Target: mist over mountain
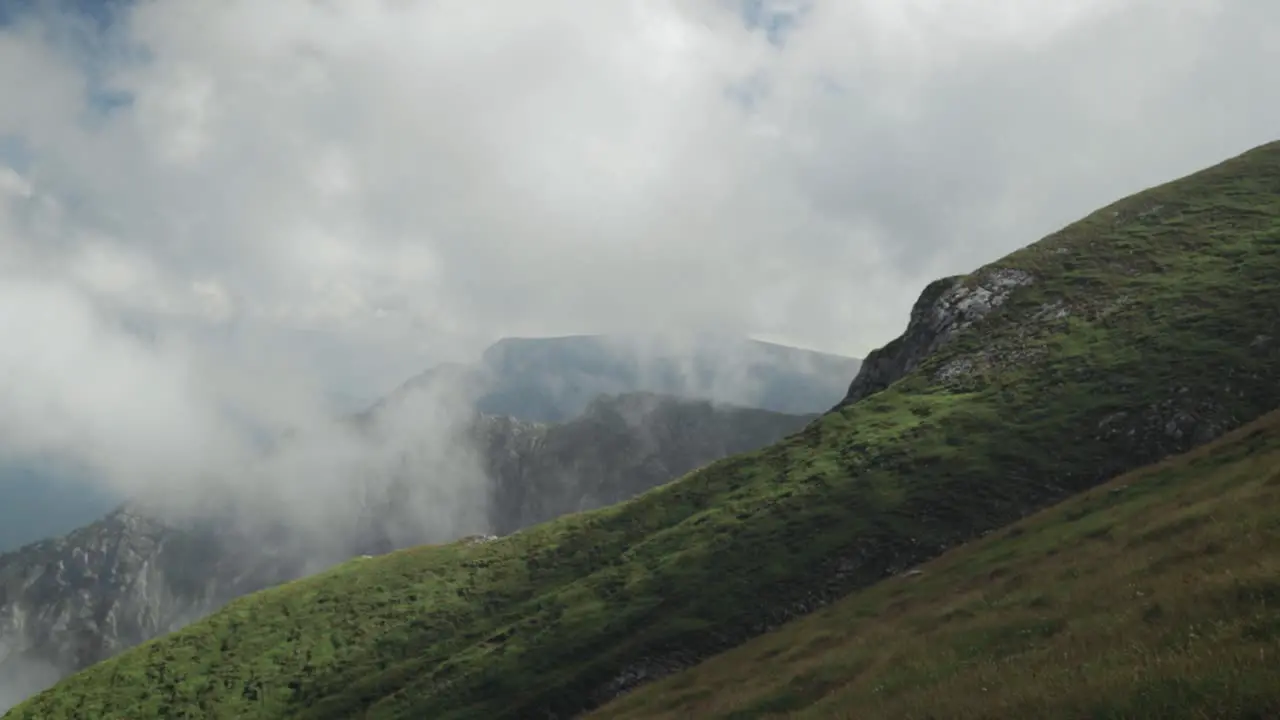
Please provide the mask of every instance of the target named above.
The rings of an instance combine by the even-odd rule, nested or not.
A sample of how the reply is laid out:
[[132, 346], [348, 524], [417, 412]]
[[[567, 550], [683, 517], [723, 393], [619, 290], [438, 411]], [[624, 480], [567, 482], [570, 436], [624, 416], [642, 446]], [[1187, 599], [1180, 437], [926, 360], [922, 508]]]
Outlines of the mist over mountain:
[[[631, 393], [656, 393], [795, 414], [822, 412], [839, 401], [860, 363], [855, 359], [746, 339], [706, 337], [689, 340], [656, 336], [617, 336], [586, 335], [554, 338], [507, 338], [488, 346], [476, 364], [442, 364], [417, 376], [376, 404], [377, 408], [427, 382], [451, 383], [461, 405], [470, 405], [483, 414], [536, 422], [564, 422], [582, 413], [598, 396]], [[129, 497], [94, 479], [92, 469], [81, 467], [66, 468], [18, 456], [0, 464], [0, 551], [66, 532], [96, 519]], [[357, 401], [339, 391], [330, 391], [328, 406], [334, 413], [354, 406]]]
[[475, 406], [479, 412], [541, 422], [560, 422], [580, 414], [597, 396], [636, 392], [666, 394], [795, 414], [823, 412], [840, 400], [861, 363], [856, 359], [754, 340], [704, 335], [684, 338], [658, 335], [584, 335], [549, 338], [505, 338], [487, 347], [477, 364], [439, 366], [407, 382], [397, 393], [444, 374], [476, 395]]
[[[530, 718], [615, 717], [613, 702], [684, 670], [638, 717], [738, 717], [806, 709], [811, 717], [831, 717], [829, 677], [853, 686], [869, 671], [883, 680], [846, 706], [898, 717], [927, 701], [945, 717], [952, 696], [969, 698], [972, 717], [1176, 717], [1189, 707], [1202, 716], [1275, 717], [1278, 668], [1264, 650], [1275, 641], [1274, 511], [1277, 490], [1273, 418], [1235, 432], [1276, 409], [1280, 291], [1280, 143], [1271, 143], [1107, 206], [967, 275], [942, 277], [923, 288], [901, 335], [871, 353], [840, 404], [766, 448], [725, 458], [612, 507], [562, 517], [498, 538], [478, 536], [350, 561], [311, 578], [252, 595], [147, 647], [122, 653], [20, 706], [14, 718], [73, 720], [107, 703], [122, 718], [211, 712], [242, 717]], [[266, 476], [286, 483], [292, 467], [319, 469], [337, 460], [355, 497], [298, 497], [305, 514], [243, 489], [237, 499], [267, 510], [256, 527], [237, 511], [232, 526], [187, 542], [136, 545], [109, 539], [151, 534], [105, 531], [106, 543], [57, 543], [8, 569], [3, 616], [21, 668], [82, 661], [110, 648], [99, 631], [136, 618], [182, 618], [246, 579], [301, 572], [343, 537], [374, 551], [426, 539], [412, 530], [463, 533], [486, 526], [503, 504], [478, 494], [468, 470], [499, 478], [502, 467], [553, 470], [513, 478], [541, 498], [609, 498], [591, 485], [590, 453], [566, 452], [545, 465], [538, 453], [564, 445], [511, 418], [447, 425], [462, 386], [442, 379], [406, 389], [348, 428], [373, 453], [351, 455], [337, 435], [290, 437]], [[575, 433], [592, 449], [624, 448], [600, 469], [657, 467], [666, 453], [715, 446], [706, 408], [663, 413], [660, 397], [625, 396], [594, 404], [579, 421], [603, 426]], [[700, 664], [885, 582], [890, 588], [845, 614], [850, 624], [904, 621], [872, 647], [826, 612], [828, 629], [747, 654], [750, 662], [771, 661], [750, 686], [774, 694], [737, 706], [733, 668], [707, 683]], [[89, 561], [130, 557], [137, 568], [174, 568], [100, 604], [94, 599], [105, 578], [139, 576]], [[1024, 687], [973, 691], [1016, 660]], [[1081, 556], [1111, 574], [1095, 588], [1077, 584]], [[872, 656], [849, 665], [844, 651], [815, 666], [834, 641]], [[925, 563], [969, 546], [948, 577]], [[903, 681], [893, 647], [929, 670]], [[1153, 647], [1166, 647], [1168, 664], [1149, 677]], [[958, 641], [929, 644], [919, 633], [945, 629]], [[556, 485], [586, 464], [576, 487], [560, 495]], [[1199, 531], [1212, 527], [1228, 545], [1205, 545]], [[1044, 671], [1071, 693], [1036, 684]], [[547, 514], [517, 497], [509, 507]], [[1172, 460], [1221, 439], [1215, 450]], [[1146, 465], [1126, 482], [1099, 486]]]
[[[7, 489], [2, 509], [14, 550], [0, 557], [0, 689], [8, 705], [63, 676], [206, 615], [236, 597], [364, 555], [467, 536], [504, 535], [557, 516], [617, 503], [721, 457], [762, 447], [802, 427], [842, 397], [859, 361], [751, 340], [649, 336], [574, 336], [542, 339], [504, 339], [487, 348], [475, 364], [441, 364], [413, 378], [361, 413], [344, 413], [313, 387], [255, 381], [228, 361], [203, 377], [222, 382], [204, 407], [189, 397], [165, 410], [174, 421], [192, 422], [187, 414], [213, 407], [216, 420], [192, 423], [192, 443], [220, 443], [223, 453], [179, 458], [170, 474], [154, 480], [132, 474], [127, 459], [127, 446], [92, 448], [54, 443], [43, 450], [79, 473], [54, 476], [55, 464], [35, 465]], [[157, 326], [123, 336], [153, 356], [173, 344], [171, 329]], [[139, 428], [107, 423], [84, 434], [90, 437]]]
[[[359, 465], [347, 466], [347, 480], [327, 502], [267, 495], [208, 493], [199, 504], [174, 505], [161, 498], [141, 498], [68, 535], [33, 544], [0, 557], [0, 685], [8, 682], [10, 704], [70, 673], [164, 632], [172, 631], [212, 611], [235, 597], [314, 572], [349, 558], [475, 534], [477, 538], [506, 533], [571, 512], [596, 508], [623, 500], [719, 458], [762, 447], [802, 428], [817, 415], [791, 415], [646, 393], [598, 397], [579, 418], [560, 424], [530, 423], [507, 416], [477, 415], [444, 433], [417, 434], [405, 418], [420, 418], [447, 402], [451, 388], [436, 389], [420, 384], [365, 418], [353, 432], [372, 447]], [[273, 452], [286, 467], [292, 452], [314, 453], [305, 436], [286, 439]]]

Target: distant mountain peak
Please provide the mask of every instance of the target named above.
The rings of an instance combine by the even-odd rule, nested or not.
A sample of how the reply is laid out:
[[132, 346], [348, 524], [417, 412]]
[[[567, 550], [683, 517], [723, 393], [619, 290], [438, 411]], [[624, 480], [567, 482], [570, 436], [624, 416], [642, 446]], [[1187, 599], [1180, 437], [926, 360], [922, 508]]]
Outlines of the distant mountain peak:
[[826, 411], [840, 400], [861, 365], [858, 359], [795, 348], [754, 339], [708, 333], [694, 336], [650, 334], [572, 335], [539, 338], [503, 337], [485, 349], [476, 365], [439, 365], [403, 384], [392, 397], [442, 381], [471, 397], [480, 412], [546, 422], [562, 422], [582, 413], [599, 395], [619, 395], [645, 392], [709, 400], [731, 405], [798, 414]]

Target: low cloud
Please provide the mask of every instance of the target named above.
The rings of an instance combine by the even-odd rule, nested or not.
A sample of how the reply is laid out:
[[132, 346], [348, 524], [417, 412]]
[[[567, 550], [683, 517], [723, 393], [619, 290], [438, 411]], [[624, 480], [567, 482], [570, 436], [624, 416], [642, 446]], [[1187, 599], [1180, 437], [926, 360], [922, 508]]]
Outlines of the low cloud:
[[405, 496], [396, 512], [401, 524], [416, 519], [417, 527], [396, 529], [403, 540], [445, 539], [460, 531], [481, 531], [487, 488], [477, 457], [460, 441], [471, 412], [466, 398], [444, 396], [446, 391], [427, 386], [380, 414], [374, 427], [358, 427], [323, 401], [323, 389], [287, 364], [274, 365], [270, 357], [245, 358], [198, 352], [178, 335], [135, 333], [99, 311], [84, 294], [65, 283], [6, 278], [0, 282], [0, 306], [24, 308], [24, 312], [0, 316], [0, 374], [6, 381], [0, 389], [0, 450], [10, 457], [55, 457], [80, 466], [121, 496], [141, 499], [172, 515], [222, 508], [242, 517], [255, 515], [340, 542], [350, 542], [361, 507], [399, 482], [415, 480], [413, 492], [429, 491], [431, 497]]
[[[478, 459], [461, 440], [471, 413], [469, 399], [429, 386], [381, 414], [374, 426], [358, 427], [329, 399], [329, 387], [293, 355], [272, 352], [270, 345], [212, 343], [195, 332], [200, 324], [146, 322], [112, 299], [112, 289], [149, 276], [148, 265], [86, 243], [75, 261], [59, 267], [44, 261], [37, 233], [18, 234], [23, 216], [50, 209], [51, 202], [10, 181], [8, 197], [0, 197], [0, 220], [15, 248], [0, 277], [0, 455], [12, 461], [48, 458], [82, 469], [87, 478], [172, 518], [215, 512], [247, 522], [282, 524], [327, 560], [341, 559], [358, 539], [363, 511], [386, 499], [398, 484], [407, 484], [395, 513], [382, 513], [390, 526], [380, 528], [395, 544], [439, 540], [482, 529], [488, 488]], [[60, 237], [74, 236], [78, 229], [63, 224]]]

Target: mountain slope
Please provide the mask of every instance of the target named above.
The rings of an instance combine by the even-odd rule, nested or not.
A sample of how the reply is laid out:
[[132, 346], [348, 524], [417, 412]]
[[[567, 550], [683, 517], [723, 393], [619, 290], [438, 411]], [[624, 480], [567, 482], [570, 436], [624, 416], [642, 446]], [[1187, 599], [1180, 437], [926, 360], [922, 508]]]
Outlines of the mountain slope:
[[1129, 197], [968, 276], [934, 282], [922, 294], [905, 335], [866, 363], [843, 406], [769, 449], [722, 460], [623, 504], [546, 523], [493, 542], [422, 547], [343, 565], [317, 576], [238, 600], [210, 618], [82, 672], [13, 711], [13, 718], [152, 717], [190, 712], [208, 717], [319, 718], [563, 718], [747, 640], [828, 602], [1122, 473], [1212, 439], [1279, 406], [1280, 262], [1280, 144], [1270, 144], [1181, 180]]
[[1087, 718], [1280, 718], [1280, 412], [1275, 412], [1209, 445], [1124, 476], [815, 613], [602, 708], [592, 716], [612, 720], [794, 718]]
[[[20, 667], [33, 663], [65, 675], [200, 617], [236, 597], [313, 572], [331, 562], [366, 553], [378, 553], [440, 537], [413, 515], [413, 505], [403, 501], [414, 490], [393, 485], [384, 492], [367, 495], [369, 507], [351, 509], [362, 521], [355, 535], [335, 544], [343, 528], [331, 527], [323, 553], [312, 537], [275, 526], [263, 527], [212, 514], [197, 521], [166, 520], [139, 507], [125, 507], [64, 537], [36, 543], [0, 557], [0, 685]], [[639, 394], [600, 398], [580, 417], [569, 423], [545, 425], [481, 415], [469, 428], [491, 484], [488, 533], [505, 534], [538, 521], [624, 499], [726, 455], [761, 447], [799, 429], [815, 418], [716, 405], [703, 401]], [[429, 482], [410, 465], [403, 475], [406, 482]], [[15, 686], [39, 688], [42, 684], [13, 682]]]
[[848, 380], [859, 370], [859, 360], [753, 340], [703, 337], [687, 341], [661, 337], [584, 335], [547, 338], [505, 338], [488, 347], [477, 364], [438, 366], [405, 383], [393, 396], [445, 376], [474, 396], [474, 406], [482, 413], [539, 422], [563, 422], [580, 414], [597, 396], [646, 392], [701, 399], [792, 414], [823, 412], [838, 401]]

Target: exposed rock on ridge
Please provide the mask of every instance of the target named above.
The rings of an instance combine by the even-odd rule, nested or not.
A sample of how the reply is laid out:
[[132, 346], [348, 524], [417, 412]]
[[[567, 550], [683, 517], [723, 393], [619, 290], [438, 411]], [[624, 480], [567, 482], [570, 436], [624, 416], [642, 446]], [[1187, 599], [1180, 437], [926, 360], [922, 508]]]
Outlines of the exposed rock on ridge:
[[912, 371], [957, 334], [982, 319], [1004, 303], [1014, 289], [1034, 283], [1034, 277], [1024, 270], [993, 268], [972, 277], [950, 276], [934, 281], [925, 288], [913, 306], [906, 331], [887, 345], [871, 352], [863, 362], [846, 395], [837, 407], [851, 404], [885, 388]]

